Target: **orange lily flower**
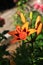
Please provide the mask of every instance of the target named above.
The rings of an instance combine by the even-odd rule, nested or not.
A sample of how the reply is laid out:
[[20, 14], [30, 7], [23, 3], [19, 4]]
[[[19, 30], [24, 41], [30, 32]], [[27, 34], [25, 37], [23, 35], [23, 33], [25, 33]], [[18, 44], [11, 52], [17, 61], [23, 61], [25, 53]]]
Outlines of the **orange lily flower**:
[[22, 29], [22, 27], [21, 29], [19, 25], [18, 27], [17, 25], [16, 30], [12, 31], [7, 34], [9, 34], [14, 37], [13, 38], [10, 42], [11, 43], [15, 43], [20, 41], [21, 40], [26, 40], [26, 37], [34, 33], [35, 32], [37, 31], [34, 29], [32, 29], [26, 30], [26, 28]]

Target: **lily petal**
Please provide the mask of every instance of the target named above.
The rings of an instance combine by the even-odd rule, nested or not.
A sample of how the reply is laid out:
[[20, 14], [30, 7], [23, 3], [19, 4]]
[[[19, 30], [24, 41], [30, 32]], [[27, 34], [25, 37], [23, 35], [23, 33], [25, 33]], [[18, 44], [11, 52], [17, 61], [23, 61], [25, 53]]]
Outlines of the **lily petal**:
[[21, 30], [21, 27], [20, 26], [16, 26], [16, 30], [19, 34]]
[[14, 31], [11, 31], [7, 33], [10, 34], [12, 36], [13, 36], [18, 33], [17, 32], [15, 29]]
[[36, 32], [36, 30], [34, 29], [29, 29], [29, 34], [27, 35], [30, 35]]
[[17, 42], [18, 42], [20, 41], [15, 38], [14, 37], [11, 41], [10, 39], [10, 43], [13, 44]]
[[41, 20], [41, 16], [38, 16], [36, 20], [35, 27], [36, 29], [37, 27], [39, 22], [40, 24]]
[[22, 26], [22, 30], [26, 29], [27, 31], [29, 24], [29, 22], [27, 22]]
[[42, 23], [40, 23], [37, 30], [37, 35], [41, 33], [43, 25]]

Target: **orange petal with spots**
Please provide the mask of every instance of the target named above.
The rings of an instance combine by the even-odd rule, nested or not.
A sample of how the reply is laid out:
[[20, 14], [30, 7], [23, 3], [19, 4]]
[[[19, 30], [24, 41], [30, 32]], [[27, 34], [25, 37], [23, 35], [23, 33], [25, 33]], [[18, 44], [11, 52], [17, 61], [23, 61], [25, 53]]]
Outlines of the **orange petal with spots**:
[[16, 39], [16, 38], [12, 38], [14, 39], [10, 40], [10, 43], [13, 44], [19, 41], [19, 40]]
[[19, 34], [21, 30], [20, 26], [16, 26], [16, 30]]
[[40, 24], [41, 20], [41, 16], [38, 16], [36, 20], [35, 27], [36, 29], [37, 27], [39, 22]]
[[19, 25], [15, 27], [17, 28], [15, 29], [19, 29], [20, 31], [21, 27]]
[[18, 33], [16, 32], [18, 31], [13, 30], [15, 31], [8, 32], [8, 35], [9, 33], [12, 37], [13, 36]]
[[29, 22], [27, 22], [23, 25], [22, 26], [22, 30], [26, 29], [27, 31], [29, 24]]
[[43, 23], [40, 23], [37, 30], [37, 35], [41, 33], [43, 25], [41, 24]]
[[36, 30], [34, 29], [29, 29], [29, 34], [27, 35], [30, 35], [36, 32]]

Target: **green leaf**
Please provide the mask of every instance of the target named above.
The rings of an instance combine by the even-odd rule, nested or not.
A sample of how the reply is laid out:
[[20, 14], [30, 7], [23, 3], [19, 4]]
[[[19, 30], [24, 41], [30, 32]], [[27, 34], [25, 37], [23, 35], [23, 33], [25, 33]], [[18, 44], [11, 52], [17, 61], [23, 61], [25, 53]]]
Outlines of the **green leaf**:
[[40, 60], [43, 60], [43, 57], [39, 57]]
[[41, 17], [42, 19], [42, 24], [43, 22], [43, 16]]
[[43, 35], [41, 34], [37, 36], [36, 40], [43, 40]]

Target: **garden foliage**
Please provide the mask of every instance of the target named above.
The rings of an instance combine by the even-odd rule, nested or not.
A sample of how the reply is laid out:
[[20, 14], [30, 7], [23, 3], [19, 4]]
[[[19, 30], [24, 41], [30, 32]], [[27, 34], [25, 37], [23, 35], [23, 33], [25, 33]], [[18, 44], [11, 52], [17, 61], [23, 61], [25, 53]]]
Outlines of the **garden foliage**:
[[[20, 47], [15, 50], [18, 52], [14, 53], [14, 61], [15, 61], [16, 65], [43, 65], [43, 27], [40, 33], [38, 34], [36, 32], [30, 35], [31, 35], [26, 37], [26, 40], [22, 40], [22, 45]], [[29, 15], [30, 13], [27, 14], [27, 16], [26, 15], [25, 13], [24, 15], [27, 20], [29, 22], [30, 25], [29, 25], [29, 28], [33, 28], [34, 29], [35, 27], [36, 20], [38, 16], [41, 16], [41, 20], [39, 19], [40, 22], [42, 22], [43, 25], [43, 16], [40, 15], [37, 11], [34, 11], [32, 12], [32, 19], [29, 21], [29, 17], [30, 15]], [[20, 15], [19, 16], [16, 14], [16, 17], [14, 18], [16, 22], [15, 23], [16, 25], [22, 26], [23, 24], [25, 24], [25, 21], [22, 21], [22, 20], [25, 20], [25, 19], [23, 19], [23, 16], [20, 18]], [[40, 30], [41, 27], [39, 29]], [[22, 17], [22, 20], [21, 20]], [[25, 26], [26, 27], [27, 25]], [[27, 17], [27, 18], [26, 17]], [[21, 21], [22, 21], [22, 22]], [[31, 23], [31, 24], [30, 24]], [[38, 24], [39, 25], [39, 24]]]
[[[21, 44], [19, 42], [22, 42], [22, 45], [19, 48], [16, 49], [16, 52], [15, 51], [12, 57], [15, 63], [16, 63], [16, 65], [43, 65], [43, 16], [39, 14], [37, 11], [29, 12], [29, 13], [26, 13], [22, 11], [17, 11], [17, 14], [14, 16], [14, 26], [15, 26], [15, 29], [12, 31], [10, 31], [6, 33], [10, 34], [13, 38], [10, 41], [11, 44], [15, 44], [18, 43], [18, 44]], [[5, 63], [4, 65], [6, 65], [10, 63], [8, 61], [6, 62], [7, 59], [5, 60], [5, 59], [3, 60], [2, 56], [7, 54], [8, 55], [9, 53], [4, 50], [8, 47], [6, 45], [0, 46], [0, 65], [3, 65], [3, 63]], [[2, 41], [2, 40], [4, 38], [4, 39], [7, 39], [5, 37], [3, 37], [3, 33], [2, 34], [0, 34], [0, 41]], [[3, 61], [5, 61], [3, 62]], [[1, 37], [2, 37], [2, 38]], [[8, 63], [7, 62], [8, 62]], [[7, 64], [6, 63], [7, 63]]]

